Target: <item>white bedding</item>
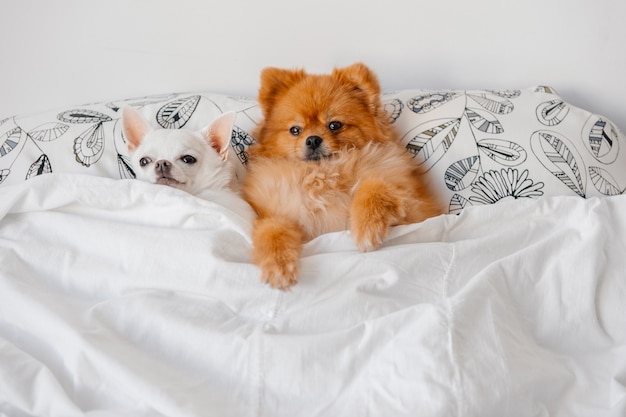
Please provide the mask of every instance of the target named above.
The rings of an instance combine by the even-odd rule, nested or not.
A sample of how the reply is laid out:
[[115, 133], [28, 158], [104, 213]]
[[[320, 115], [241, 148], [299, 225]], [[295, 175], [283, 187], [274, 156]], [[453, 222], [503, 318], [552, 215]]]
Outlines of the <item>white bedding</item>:
[[499, 416], [626, 416], [626, 195], [608, 198], [550, 197], [466, 208], [460, 215], [444, 215], [421, 224], [396, 227], [380, 250], [359, 254], [347, 232], [324, 235], [305, 245], [301, 281], [291, 292], [279, 292], [259, 283], [258, 271], [249, 258], [252, 211], [240, 198], [217, 192], [214, 201], [203, 201], [173, 189], [130, 180], [115, 180], [82, 175], [47, 174], [0, 190], [0, 415], [10, 417], [33, 416], [221, 416]]

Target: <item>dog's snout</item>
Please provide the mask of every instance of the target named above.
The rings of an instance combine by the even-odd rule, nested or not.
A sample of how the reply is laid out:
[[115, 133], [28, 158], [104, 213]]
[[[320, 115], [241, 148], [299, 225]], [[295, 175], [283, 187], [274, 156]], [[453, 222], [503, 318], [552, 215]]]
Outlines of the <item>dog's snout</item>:
[[155, 169], [158, 171], [167, 171], [170, 169], [171, 165], [171, 164], [169, 161], [165, 160], [160, 160], [155, 163]]
[[318, 148], [321, 144], [323, 140], [320, 136], [309, 136], [306, 140], [306, 145], [309, 149], [314, 150]]

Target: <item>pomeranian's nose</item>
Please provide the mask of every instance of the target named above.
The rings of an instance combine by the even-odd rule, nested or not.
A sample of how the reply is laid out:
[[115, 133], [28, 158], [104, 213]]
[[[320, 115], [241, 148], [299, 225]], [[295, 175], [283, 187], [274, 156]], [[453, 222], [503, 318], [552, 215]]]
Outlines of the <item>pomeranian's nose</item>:
[[318, 148], [321, 144], [323, 140], [320, 136], [309, 136], [306, 140], [306, 145], [309, 149], [314, 150]]

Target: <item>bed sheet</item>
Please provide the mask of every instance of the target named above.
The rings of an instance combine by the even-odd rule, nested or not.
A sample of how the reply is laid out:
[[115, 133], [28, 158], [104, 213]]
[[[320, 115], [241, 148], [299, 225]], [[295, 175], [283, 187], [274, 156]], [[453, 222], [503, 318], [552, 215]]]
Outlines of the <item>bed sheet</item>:
[[626, 195], [609, 198], [547, 197], [466, 208], [460, 215], [442, 215], [419, 224], [394, 227], [379, 251], [358, 253], [348, 232], [325, 234], [306, 244], [302, 258], [300, 283], [285, 293], [260, 284], [258, 269], [250, 262], [252, 210], [238, 196], [220, 191], [204, 201], [174, 189], [131, 180], [117, 180], [72, 174], [49, 174], [3, 188], [0, 200], [0, 416], [188, 416], [537, 416], [624, 417], [626, 407]]

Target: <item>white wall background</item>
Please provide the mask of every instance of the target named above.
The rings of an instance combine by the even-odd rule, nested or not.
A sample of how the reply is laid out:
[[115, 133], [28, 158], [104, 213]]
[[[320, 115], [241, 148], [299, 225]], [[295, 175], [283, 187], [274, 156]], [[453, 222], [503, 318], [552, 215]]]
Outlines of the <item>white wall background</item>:
[[361, 60], [377, 71], [384, 90], [408, 88], [521, 88], [540, 84], [553, 86], [568, 102], [605, 116], [626, 130], [626, 2], [619, 0], [527, 0], [514, 2], [499, 0], [343, 0], [296, 1], [292, 0], [225, 0], [221, 1], [183, 0], [0, 0], [0, 117], [94, 102], [162, 93], [201, 90], [256, 97], [259, 71], [265, 66], [302, 67], [317, 73]]

